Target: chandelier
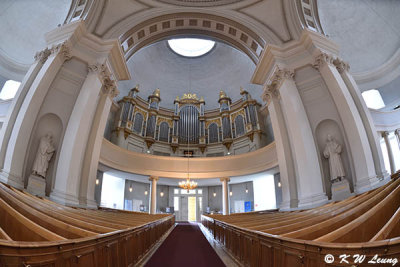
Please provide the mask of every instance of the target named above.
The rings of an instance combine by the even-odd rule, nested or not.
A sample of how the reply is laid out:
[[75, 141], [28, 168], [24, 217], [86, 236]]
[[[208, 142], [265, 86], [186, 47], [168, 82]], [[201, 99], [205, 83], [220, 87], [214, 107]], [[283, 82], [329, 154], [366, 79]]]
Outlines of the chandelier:
[[187, 179], [185, 180], [187, 181], [183, 181], [179, 182], [179, 187], [180, 187], [189, 191], [189, 190], [194, 189], [197, 187], [197, 182], [189, 180], [191, 179], [189, 178]]

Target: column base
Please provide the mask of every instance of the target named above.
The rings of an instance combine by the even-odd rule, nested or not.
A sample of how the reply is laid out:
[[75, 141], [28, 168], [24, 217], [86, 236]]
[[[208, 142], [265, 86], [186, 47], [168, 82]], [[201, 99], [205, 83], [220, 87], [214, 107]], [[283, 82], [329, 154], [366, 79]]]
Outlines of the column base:
[[2, 182], [11, 186], [18, 189], [24, 189], [24, 183], [21, 177], [18, 177], [3, 170], [1, 170], [0, 175], [0, 182]]
[[282, 211], [290, 211], [296, 209], [297, 209], [297, 208], [299, 201], [296, 199], [292, 199], [288, 201], [284, 201], [280, 203], [279, 210]]
[[332, 201], [340, 201], [346, 199], [355, 194], [350, 192], [350, 185], [347, 179], [344, 179], [341, 181], [333, 183], [331, 188], [332, 194]]
[[50, 193], [50, 200], [66, 206], [79, 206], [79, 201], [77, 197], [78, 196], [76, 196], [59, 191], [55, 189]]
[[321, 194], [317, 194], [300, 198], [299, 199], [298, 209], [308, 209], [318, 207], [323, 205], [329, 202], [328, 198], [325, 193], [319, 193]]
[[[374, 189], [380, 186], [385, 184], [390, 180], [390, 176], [388, 175], [386, 177], [380, 178], [377, 176], [369, 177], [361, 179], [356, 181], [356, 183], [354, 191], [356, 194], [360, 194]], [[387, 172], [385, 173], [388, 174]]]
[[79, 199], [79, 205], [80, 207], [84, 207], [92, 209], [97, 209], [98, 207], [97, 203], [94, 199], [90, 199], [82, 197], [80, 198]]
[[42, 197], [45, 197], [46, 182], [44, 178], [34, 175], [31, 174], [28, 180], [28, 185], [26, 191], [31, 194], [34, 195]]

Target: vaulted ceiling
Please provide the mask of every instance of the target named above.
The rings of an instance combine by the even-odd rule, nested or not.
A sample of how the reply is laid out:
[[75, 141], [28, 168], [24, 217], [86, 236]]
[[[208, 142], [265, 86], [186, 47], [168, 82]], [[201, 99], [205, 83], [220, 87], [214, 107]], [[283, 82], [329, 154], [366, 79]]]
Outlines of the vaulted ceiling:
[[[129, 65], [132, 57], [140, 57], [141, 49], [171, 36], [190, 34], [205, 35], [230, 45], [245, 54], [256, 64], [260, 54], [268, 44], [282, 44], [298, 38], [303, 27], [308, 27], [324, 32], [341, 46], [341, 57], [350, 63], [351, 69], [362, 90], [372, 88], [384, 88], [398, 77], [398, 73], [392, 73], [385, 78], [385, 69], [394, 70], [400, 66], [400, 31], [397, 26], [400, 25], [400, 2], [396, 0], [317, 0], [202, 0], [60, 0], [14, 1], [6, 0], [0, 2], [0, 33], [2, 37], [0, 44], [0, 76], [20, 80], [33, 60], [34, 53], [45, 47], [44, 34], [65, 21], [84, 19], [90, 31], [102, 38], [120, 38]], [[131, 85], [142, 78], [132, 75]]]

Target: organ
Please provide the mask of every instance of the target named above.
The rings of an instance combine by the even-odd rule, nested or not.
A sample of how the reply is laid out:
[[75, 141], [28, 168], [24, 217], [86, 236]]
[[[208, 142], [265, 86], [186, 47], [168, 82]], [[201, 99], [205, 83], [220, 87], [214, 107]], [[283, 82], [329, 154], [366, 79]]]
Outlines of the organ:
[[139, 90], [137, 86], [118, 102], [119, 106], [115, 121], [113, 133], [114, 137], [114, 143], [123, 147], [125, 141], [117, 138], [123, 135], [126, 141], [127, 137], [139, 140], [143, 140], [148, 150], [155, 144], [170, 149], [174, 154], [180, 149], [183, 153], [189, 144], [189, 150], [199, 150], [200, 157], [210, 145], [222, 145], [229, 151], [233, 143], [246, 140], [250, 151], [257, 149], [264, 145], [262, 138], [265, 133], [264, 125], [261, 118], [260, 105], [245, 89], [241, 88], [241, 99], [233, 103], [231, 99], [225, 92], [221, 90], [218, 98], [219, 108], [206, 111], [204, 97], [199, 97], [194, 93], [186, 93], [181, 96], [177, 96], [174, 102], [174, 109], [160, 108], [161, 97], [160, 90], [156, 88], [146, 101], [138, 96]]

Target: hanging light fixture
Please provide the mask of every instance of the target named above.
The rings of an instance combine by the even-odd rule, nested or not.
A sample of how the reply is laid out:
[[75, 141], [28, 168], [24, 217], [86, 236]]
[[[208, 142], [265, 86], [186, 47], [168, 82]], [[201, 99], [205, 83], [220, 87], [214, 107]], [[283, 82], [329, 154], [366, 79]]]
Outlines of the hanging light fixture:
[[99, 180], [100, 179], [96, 178], [96, 185], [99, 185]]
[[247, 195], [248, 191], [247, 184], [246, 182], [246, 187], [245, 192]]
[[129, 192], [132, 192], [133, 188], [132, 187], [132, 183], [130, 183]]
[[[189, 190], [195, 189], [197, 186], [197, 182], [193, 181], [190, 180], [189, 165], [189, 160], [190, 156], [189, 149], [189, 122], [187, 125], [187, 151], [186, 155], [188, 159], [187, 164], [187, 179], [178, 183], [179, 187], [180, 187], [187, 190], [188, 194], [189, 192]], [[191, 78], [189, 74], [189, 80], [190, 86], [189, 84], [189, 89], [191, 89]], [[190, 68], [189, 70], [190, 73]], [[188, 66], [190, 67], [190, 65]]]
[[278, 187], [281, 187], [281, 182], [278, 182]]
[[146, 195], [148, 195], [148, 191], [147, 190], [143, 193]]
[[233, 194], [233, 192], [231, 190], [229, 194], [230, 194], [231, 197]]

